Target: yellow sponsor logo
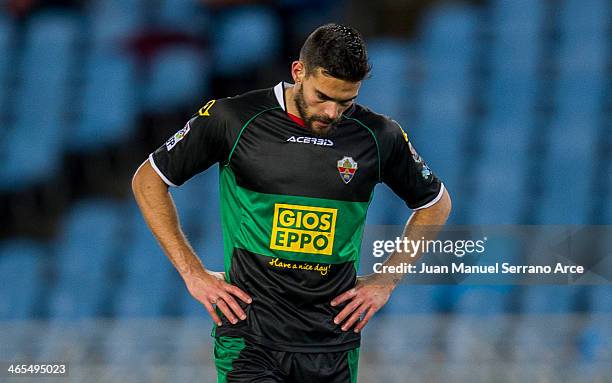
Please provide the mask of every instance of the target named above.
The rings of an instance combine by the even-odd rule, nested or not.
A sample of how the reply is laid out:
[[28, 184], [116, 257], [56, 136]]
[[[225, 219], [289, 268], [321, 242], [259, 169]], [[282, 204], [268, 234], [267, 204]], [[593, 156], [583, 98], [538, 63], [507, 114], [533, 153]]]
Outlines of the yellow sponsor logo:
[[209, 112], [213, 105], [215, 104], [216, 100], [213, 99], [213, 100], [208, 101], [203, 107], [199, 109], [198, 114], [201, 116], [210, 116], [210, 114]]
[[276, 250], [327, 255], [331, 255], [333, 247], [337, 209], [307, 206], [283, 204], [275, 204], [273, 224], [272, 232], [270, 242], [270, 248]]

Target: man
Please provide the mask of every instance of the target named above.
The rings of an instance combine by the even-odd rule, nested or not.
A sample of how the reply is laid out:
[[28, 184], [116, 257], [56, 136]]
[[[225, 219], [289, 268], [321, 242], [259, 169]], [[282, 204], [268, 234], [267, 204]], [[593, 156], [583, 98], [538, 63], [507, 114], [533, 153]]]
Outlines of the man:
[[[290, 69], [295, 85], [281, 83], [272, 88], [254, 91], [239, 96], [209, 101], [184, 127], [151, 155], [135, 173], [133, 190], [147, 223], [181, 276], [193, 297], [202, 303], [214, 321], [215, 359], [219, 382], [355, 382], [361, 331], [375, 312], [385, 304], [398, 280], [383, 274], [355, 277], [365, 218], [375, 184], [384, 182], [415, 211], [409, 220], [404, 233], [409, 238], [421, 238], [420, 226], [444, 224], [450, 210], [450, 199], [444, 187], [410, 145], [407, 136], [398, 124], [355, 103], [361, 82], [370, 72], [365, 46], [359, 32], [349, 27], [331, 24], [317, 28], [308, 38]], [[225, 274], [208, 271], [188, 243], [179, 226], [177, 215], [167, 188], [179, 185], [216, 163], [220, 166], [221, 208], [224, 243]], [[391, 265], [406, 261], [401, 254], [393, 254], [385, 263]]]

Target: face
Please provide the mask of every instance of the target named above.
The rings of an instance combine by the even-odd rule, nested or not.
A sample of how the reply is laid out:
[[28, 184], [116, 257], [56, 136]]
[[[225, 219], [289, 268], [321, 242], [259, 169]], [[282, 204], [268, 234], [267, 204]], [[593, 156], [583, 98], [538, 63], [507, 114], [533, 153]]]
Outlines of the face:
[[330, 134], [335, 126], [341, 118], [342, 113], [346, 111], [353, 103], [358, 93], [361, 82], [354, 83], [334, 78], [323, 73], [321, 68], [317, 68], [314, 72], [306, 76], [304, 67], [295, 68], [297, 61], [294, 65], [294, 78], [295, 82], [294, 97], [296, 107], [307, 128], [316, 135], [321, 136], [326, 136]]

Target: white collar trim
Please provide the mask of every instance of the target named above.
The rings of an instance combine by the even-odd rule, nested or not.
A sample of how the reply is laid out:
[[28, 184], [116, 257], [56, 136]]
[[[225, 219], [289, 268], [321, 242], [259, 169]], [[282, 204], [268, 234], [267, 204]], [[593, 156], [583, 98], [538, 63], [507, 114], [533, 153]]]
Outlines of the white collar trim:
[[274, 91], [277, 101], [281, 107], [283, 111], [286, 111], [285, 99], [284, 94], [284, 90], [294, 85], [288, 84], [283, 81], [281, 81], [274, 87]]

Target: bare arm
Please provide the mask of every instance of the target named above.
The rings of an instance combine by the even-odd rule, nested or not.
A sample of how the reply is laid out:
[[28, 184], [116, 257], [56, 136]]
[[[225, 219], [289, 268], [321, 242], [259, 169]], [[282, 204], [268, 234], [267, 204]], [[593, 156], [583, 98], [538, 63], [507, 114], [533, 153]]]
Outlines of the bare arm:
[[[349, 301], [343, 309], [334, 319], [335, 324], [343, 323], [342, 330], [347, 331], [356, 323], [355, 332], [360, 332], [373, 315], [384, 306], [400, 279], [397, 275], [385, 274], [372, 274], [359, 278], [355, 287], [334, 298], [331, 303], [334, 306]], [[431, 228], [444, 226], [451, 210], [451, 198], [445, 189], [441, 199], [430, 207], [415, 211], [408, 220], [402, 236], [408, 240], [433, 239], [437, 234]], [[385, 266], [395, 266], [406, 262], [411, 263], [417, 261], [421, 254], [409, 256], [395, 251], [384, 263]]]
[[181, 229], [177, 212], [167, 186], [155, 171], [147, 159], [137, 170], [132, 181], [132, 188], [135, 198], [147, 224], [158, 241], [166, 254], [183, 279], [190, 293], [203, 304], [215, 322], [221, 326], [221, 322], [214, 308], [215, 304], [232, 323], [236, 323], [238, 318], [245, 319], [246, 315], [233, 297], [236, 296], [246, 303], [251, 303], [251, 298], [243, 291], [237, 287], [227, 283], [220, 274], [207, 271], [202, 263], [193, 250]]

